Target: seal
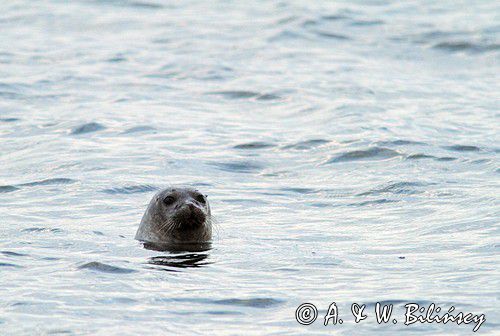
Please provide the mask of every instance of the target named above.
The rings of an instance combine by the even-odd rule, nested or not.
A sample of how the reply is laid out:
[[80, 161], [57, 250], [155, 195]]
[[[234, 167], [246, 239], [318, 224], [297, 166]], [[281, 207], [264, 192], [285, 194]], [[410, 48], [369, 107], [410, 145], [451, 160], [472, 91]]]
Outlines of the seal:
[[135, 237], [136, 240], [151, 244], [164, 245], [190, 243], [202, 243], [207, 242], [211, 239], [212, 233], [212, 225], [210, 207], [206, 196], [202, 194], [197, 190], [190, 188], [168, 188], [157, 193], [151, 200], [143, 216]]

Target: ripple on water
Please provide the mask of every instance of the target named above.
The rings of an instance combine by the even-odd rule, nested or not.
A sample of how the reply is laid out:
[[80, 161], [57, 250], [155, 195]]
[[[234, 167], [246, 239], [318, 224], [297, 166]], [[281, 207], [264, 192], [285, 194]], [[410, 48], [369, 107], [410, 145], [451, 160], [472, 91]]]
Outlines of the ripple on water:
[[454, 157], [453, 157], [440, 157], [436, 159], [439, 161], [453, 161], [458, 159]]
[[368, 26], [373, 26], [382, 25], [386, 23], [382, 20], [352, 20], [350, 23], [351, 26], [357, 26], [361, 27]]
[[272, 147], [276, 146], [277, 145], [268, 142], [256, 141], [254, 142], [252, 142], [240, 144], [233, 147], [233, 148], [238, 149], [260, 149]]
[[148, 260], [148, 264], [165, 267], [176, 268], [196, 268], [205, 266], [213, 263], [207, 260], [209, 255], [206, 253], [188, 253], [184, 254], [175, 256], [159, 256], [153, 257]]
[[0, 186], [0, 193], [5, 193], [12, 192], [20, 189], [14, 186], [8, 185], [3, 185], [5, 186]]
[[490, 43], [479, 43], [467, 41], [444, 41], [433, 45], [433, 48], [442, 50], [450, 52], [462, 52], [460, 51], [469, 52], [482, 53], [500, 50], [500, 44]]
[[346, 35], [340, 34], [323, 31], [318, 31], [314, 32], [320, 37], [325, 38], [339, 40], [347, 40], [351, 38]]
[[21, 120], [18, 118], [0, 118], [0, 122], [7, 122], [5, 123], [15, 122]]
[[364, 192], [357, 195], [358, 196], [378, 195], [386, 193], [399, 194], [409, 195], [423, 193], [424, 191], [416, 189], [416, 187], [423, 187], [430, 184], [426, 183], [416, 182], [406, 182], [402, 182], [390, 183], [387, 185]]
[[382, 198], [384, 199], [380, 199], [367, 201], [362, 202], [354, 203], [349, 204], [349, 206], [365, 206], [382, 204], [393, 203], [399, 202], [399, 200], [394, 200], [388, 199]]
[[27, 254], [19, 253], [10, 251], [0, 251], [0, 253], [6, 256], [15, 257], [19, 257], [30, 256]]
[[474, 152], [482, 150], [479, 147], [470, 145], [453, 145], [451, 146], [445, 146], [444, 148], [452, 151], [465, 152]]
[[230, 299], [214, 300], [213, 303], [216, 304], [247, 307], [258, 308], [268, 308], [277, 306], [285, 302], [284, 300], [280, 300], [271, 298], [260, 298], [244, 299], [232, 298]]
[[291, 149], [302, 150], [306, 150], [318, 147], [322, 145], [326, 144], [330, 142], [329, 140], [321, 139], [312, 139], [310, 140], [302, 141], [284, 146], [283, 149]]
[[247, 173], [256, 172], [262, 169], [261, 165], [251, 161], [237, 161], [235, 162], [219, 162], [211, 163], [211, 166], [212, 165], [223, 171], [233, 172], [240, 173]]
[[407, 140], [401, 139], [397, 139], [399, 140], [382, 141], [378, 142], [378, 144], [383, 146], [392, 145], [398, 146], [413, 145], [427, 145], [426, 143], [417, 141]]
[[406, 157], [406, 159], [410, 160], [427, 159], [436, 159], [438, 158], [434, 156], [421, 153], [416, 153], [418, 154], [413, 154]]
[[131, 269], [114, 266], [107, 264], [94, 261], [95, 262], [91, 262], [78, 266], [78, 269], [86, 269], [105, 273], [124, 274], [126, 274], [136, 272], [135, 270]]
[[285, 188], [280, 188], [280, 190], [291, 193], [308, 194], [313, 194], [318, 192], [318, 190], [316, 189], [310, 188], [292, 187], [283, 187]]
[[150, 132], [156, 132], [157, 130], [156, 128], [149, 126], [137, 126], [128, 129], [123, 132], [122, 134], [143, 133]]
[[349, 25], [354, 26], [361, 26], [359, 27], [368, 26], [383, 25], [385, 22], [379, 19], [357, 19], [352, 17], [345, 14], [333, 14], [329, 15], [323, 15], [317, 20], [312, 21], [310, 20], [308, 21], [318, 24], [322, 22], [320, 21], [326, 22], [347, 21]]
[[63, 230], [58, 228], [54, 228], [36, 227], [29, 227], [31, 228], [26, 228], [21, 230], [21, 232], [44, 232], [46, 231], [54, 233], [59, 233], [63, 232]]
[[321, 20], [330, 21], [335, 21], [344, 20], [349, 18], [349, 16], [342, 14], [330, 14], [326, 15], [322, 15], [320, 18]]
[[149, 185], [132, 185], [134, 186], [116, 187], [102, 190], [102, 192], [110, 194], [129, 194], [140, 193], [149, 192], [151, 191], [158, 190], [158, 187]]
[[67, 329], [52, 329], [47, 331], [47, 335], [70, 335], [74, 334], [74, 331]]
[[135, 304], [139, 302], [138, 300], [132, 298], [126, 297], [112, 297], [108, 298], [103, 298], [96, 301], [107, 305], [112, 304], [127, 304], [125, 305]]
[[344, 162], [363, 160], [372, 161], [389, 159], [403, 155], [397, 151], [386, 148], [380, 147], [373, 147], [365, 150], [358, 150], [346, 152], [339, 155], [327, 161], [326, 164]]
[[[228, 311], [219, 311], [209, 310], [211, 311], [206, 311], [203, 313], [210, 315], [243, 315], [243, 313], [242, 312]], [[193, 314], [190, 312], [188, 312], [188, 314]]]
[[265, 101], [272, 100], [280, 100], [281, 96], [271, 93], [260, 93], [252, 91], [236, 90], [234, 91], [221, 91], [209, 92], [208, 94], [214, 95], [218, 95], [228, 99], [253, 99]]
[[112, 63], [118, 63], [123, 62], [127, 60], [127, 58], [120, 56], [115, 56], [117, 57], [113, 57], [106, 60], [107, 62]]
[[52, 179], [48, 179], [20, 184], [18, 185], [21, 186], [40, 186], [51, 185], [66, 184], [70, 184], [75, 183], [78, 181], [73, 179], [65, 178], [50, 178]]
[[106, 127], [98, 123], [94, 122], [90, 122], [90, 123], [83, 124], [76, 127], [71, 130], [70, 134], [75, 135], [90, 133], [102, 130], [106, 128]]
[[128, 7], [143, 9], [160, 9], [164, 7], [163, 5], [155, 2], [138, 1], [128, 0], [96, 0], [96, 4], [97, 3], [105, 5], [110, 5]]
[[10, 263], [8, 263], [0, 262], [0, 267], [4, 267], [17, 268], [22, 268], [24, 267], [16, 264]]
[[420, 153], [415, 153], [417, 154], [412, 154], [406, 157], [406, 160], [412, 160], [431, 159], [437, 161], [452, 161], [457, 159], [458, 158], [450, 157], [438, 157], [431, 155]]

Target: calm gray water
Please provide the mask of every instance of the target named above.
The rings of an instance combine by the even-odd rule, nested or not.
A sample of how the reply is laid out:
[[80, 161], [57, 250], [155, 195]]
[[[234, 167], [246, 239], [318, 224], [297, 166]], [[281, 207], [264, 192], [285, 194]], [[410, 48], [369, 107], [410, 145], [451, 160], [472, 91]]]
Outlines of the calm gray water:
[[[405, 303], [413, 302], [487, 316], [477, 334], [495, 334], [500, 329], [499, 214], [499, 137], [500, 7], [497, 1], [186, 1], [133, 0], [55, 1], [3, 1], [0, 5], [0, 335], [150, 335], [371, 334], [471, 334], [474, 324], [404, 324]], [[195, 186], [208, 195], [218, 231], [209, 251], [176, 253], [147, 250], [133, 237], [148, 202], [157, 189], [173, 184]], [[303, 302], [313, 303], [320, 311], [317, 321], [307, 326], [295, 322], [295, 310]], [[377, 324], [372, 310], [376, 302], [392, 303], [398, 323]], [[323, 327], [323, 317], [334, 300], [345, 323]], [[350, 309], [352, 303], [366, 304], [367, 319], [355, 325]]]

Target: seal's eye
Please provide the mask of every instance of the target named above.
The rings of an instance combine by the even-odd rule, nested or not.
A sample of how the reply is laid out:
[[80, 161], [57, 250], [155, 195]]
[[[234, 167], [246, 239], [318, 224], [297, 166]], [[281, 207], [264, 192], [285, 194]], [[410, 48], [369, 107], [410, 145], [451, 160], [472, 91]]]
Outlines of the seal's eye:
[[197, 199], [195, 200], [202, 204], [205, 204], [206, 202], [205, 197], [203, 195], [199, 194], [200, 195], [197, 195], [195, 199]]
[[169, 196], [165, 197], [163, 201], [165, 205], [170, 205], [174, 203], [175, 199], [173, 196]]

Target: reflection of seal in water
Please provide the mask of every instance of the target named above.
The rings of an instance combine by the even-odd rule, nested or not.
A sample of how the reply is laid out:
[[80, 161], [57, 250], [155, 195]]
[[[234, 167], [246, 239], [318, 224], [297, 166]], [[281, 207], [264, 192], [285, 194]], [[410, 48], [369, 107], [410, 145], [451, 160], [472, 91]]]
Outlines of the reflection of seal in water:
[[196, 190], [189, 188], [175, 188], [173, 189], [166, 189], [157, 193], [150, 202], [143, 217], [135, 237], [136, 239], [147, 243], [158, 244], [199, 243], [206, 242], [211, 239], [212, 229], [210, 208], [206, 197]]

